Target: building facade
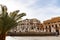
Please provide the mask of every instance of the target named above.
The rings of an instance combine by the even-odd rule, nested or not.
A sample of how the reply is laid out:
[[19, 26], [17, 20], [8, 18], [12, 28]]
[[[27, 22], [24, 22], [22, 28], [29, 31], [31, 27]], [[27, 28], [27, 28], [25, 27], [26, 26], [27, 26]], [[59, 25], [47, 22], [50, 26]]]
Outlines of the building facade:
[[48, 20], [42, 22], [44, 23], [42, 23], [38, 20], [34, 18], [35, 19], [26, 19], [19, 22], [21, 23], [17, 24], [19, 25], [10, 31], [19, 32], [55, 32], [60, 33], [60, 17], [54, 17], [56, 18], [52, 18]]
[[27, 19], [20, 21], [20, 22], [17, 27], [16, 27], [12, 30], [11, 29], [11, 33], [13, 31], [18, 32], [42, 32], [41, 27], [42, 29], [42, 25], [40, 21], [34, 18], [32, 19]]
[[49, 20], [47, 20], [43, 22], [44, 30], [46, 32], [56, 32], [60, 33], [60, 17], [55, 17], [57, 18], [53, 18]]

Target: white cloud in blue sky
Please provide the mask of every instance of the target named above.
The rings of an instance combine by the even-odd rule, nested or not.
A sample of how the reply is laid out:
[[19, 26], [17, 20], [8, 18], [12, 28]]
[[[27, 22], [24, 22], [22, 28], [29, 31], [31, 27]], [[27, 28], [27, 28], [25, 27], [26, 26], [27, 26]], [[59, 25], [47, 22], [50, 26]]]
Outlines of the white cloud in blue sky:
[[36, 18], [42, 21], [49, 19], [53, 17], [60, 16], [60, 0], [0, 0], [0, 3], [6, 5], [7, 6], [9, 11], [13, 11], [17, 9], [21, 10], [21, 12], [24, 12], [28, 15], [24, 18]]

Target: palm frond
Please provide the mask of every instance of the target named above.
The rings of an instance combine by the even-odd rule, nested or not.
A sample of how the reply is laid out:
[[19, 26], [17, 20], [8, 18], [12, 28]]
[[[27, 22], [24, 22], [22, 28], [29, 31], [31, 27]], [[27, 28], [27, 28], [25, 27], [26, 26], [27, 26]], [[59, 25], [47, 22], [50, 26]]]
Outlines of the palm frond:
[[[17, 26], [19, 21], [17, 20], [22, 19], [20, 18], [26, 15], [25, 13], [18, 14], [19, 10], [17, 10], [13, 12], [12, 12], [9, 14], [8, 15], [7, 8], [6, 6], [1, 6], [2, 10], [2, 13], [0, 15], [0, 34], [5, 33], [12, 28], [16, 27]], [[17, 21], [18, 21], [18, 22], [17, 23]]]
[[26, 16], [26, 14], [24, 13], [19, 14], [17, 15], [15, 20], [17, 21], [18, 20], [24, 16]]
[[15, 18], [17, 15], [19, 11], [20, 10], [16, 10], [16, 11], [10, 13], [10, 17], [14, 19], [15, 19]]

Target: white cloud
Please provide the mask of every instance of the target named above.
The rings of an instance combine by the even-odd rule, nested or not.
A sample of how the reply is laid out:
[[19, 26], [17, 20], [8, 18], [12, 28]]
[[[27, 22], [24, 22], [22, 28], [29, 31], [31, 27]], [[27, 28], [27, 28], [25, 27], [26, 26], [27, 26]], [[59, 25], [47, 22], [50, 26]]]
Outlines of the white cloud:
[[[22, 11], [20, 12], [24, 12], [28, 15], [24, 18], [36, 18], [42, 21], [48, 19], [52, 18], [50, 17], [59, 16], [60, 14], [60, 8], [56, 6], [56, 4], [57, 0], [51, 0], [48, 4], [47, 1], [45, 3], [47, 4], [41, 7], [36, 7], [36, 6], [40, 6], [41, 5], [36, 5], [36, 2], [38, 3], [38, 0], [0, 0], [0, 3], [6, 5], [7, 6], [9, 11], [13, 11], [18, 9]], [[31, 7], [31, 5], [35, 5], [35, 6]], [[42, 2], [44, 2], [43, 0]]]
[[[53, 17], [58, 16], [60, 15], [60, 8], [52, 6], [53, 7], [45, 7], [34, 10], [35, 9], [30, 10], [32, 11], [32, 17], [35, 17], [41, 20], [41, 21], [49, 19]], [[31, 16], [31, 15], [30, 14], [30, 16]]]

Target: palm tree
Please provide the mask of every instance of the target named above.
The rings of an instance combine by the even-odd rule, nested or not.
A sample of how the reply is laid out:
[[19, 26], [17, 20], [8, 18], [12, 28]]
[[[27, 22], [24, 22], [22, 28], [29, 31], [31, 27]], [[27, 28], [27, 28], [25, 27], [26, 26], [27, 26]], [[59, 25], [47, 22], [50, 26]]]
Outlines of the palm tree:
[[17, 10], [13, 12], [8, 13], [7, 11], [7, 7], [2, 5], [1, 4], [2, 12], [1, 14], [0, 12], [0, 40], [5, 40], [6, 35], [8, 31], [12, 28], [16, 27], [20, 21], [19, 21], [22, 17], [26, 15], [25, 13], [18, 14], [19, 10]]

